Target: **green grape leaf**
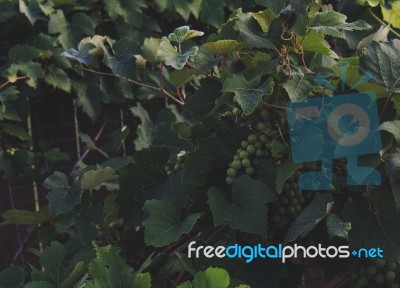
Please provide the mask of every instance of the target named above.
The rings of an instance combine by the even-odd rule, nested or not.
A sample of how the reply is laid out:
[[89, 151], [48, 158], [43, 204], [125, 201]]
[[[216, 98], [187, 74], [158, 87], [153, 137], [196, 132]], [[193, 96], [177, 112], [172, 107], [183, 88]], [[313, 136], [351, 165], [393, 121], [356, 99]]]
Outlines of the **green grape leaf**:
[[223, 269], [219, 268], [209, 267], [208, 269], [203, 272], [199, 272], [194, 276], [193, 285], [195, 288], [199, 287], [199, 288], [203, 287], [212, 288], [226, 288], [229, 286], [230, 282], [230, 277], [227, 271]]
[[226, 171], [224, 171], [234, 155], [236, 148], [232, 143], [227, 142], [220, 138], [206, 138], [198, 141], [198, 148], [193, 152], [189, 153], [188, 157], [185, 162], [182, 178], [183, 183], [191, 184], [197, 186], [206, 184], [216, 175], [220, 175]]
[[135, 278], [133, 287], [136, 288], [150, 288], [152, 287], [151, 282], [151, 277], [150, 273], [146, 272], [148, 273], [139, 273], [135, 275]]
[[366, 30], [372, 27], [363, 20], [358, 20], [352, 23], [346, 23], [347, 16], [343, 14], [333, 11], [328, 11], [326, 12], [319, 12], [314, 15], [310, 20], [310, 29], [329, 35], [341, 38], [345, 38], [344, 31]]
[[0, 5], [0, 23], [4, 23], [5, 22], [13, 17], [18, 15], [18, 13], [15, 8], [12, 2], [8, 2], [1, 2]]
[[210, 188], [208, 192], [209, 197], [208, 202], [214, 218], [214, 225], [217, 226], [227, 223], [233, 229], [237, 229], [243, 232], [252, 233], [266, 238], [267, 216], [267, 207], [265, 204], [276, 200], [275, 194], [264, 184], [258, 180], [253, 179], [245, 175], [238, 178], [234, 183], [232, 189], [232, 201], [228, 201], [220, 190], [214, 187]]
[[112, 20], [116, 21], [120, 16], [128, 25], [139, 28], [141, 26], [142, 22], [143, 11], [140, 9], [146, 7], [146, 4], [144, 0], [127, 1], [119, 0], [104, 0], [104, 7], [106, 11], [109, 15]]
[[223, 24], [224, 18], [224, 1], [205, 0], [201, 0], [200, 9], [200, 20], [217, 28], [218, 28]]
[[222, 89], [223, 92], [233, 92], [235, 95], [234, 99], [241, 107], [244, 113], [248, 115], [254, 112], [257, 106], [262, 100], [263, 96], [267, 95], [271, 95], [273, 91], [273, 81], [270, 79], [266, 81], [257, 88], [253, 87], [250, 82], [246, 80], [243, 74], [232, 74], [224, 83]]
[[227, 39], [225, 40], [220, 40], [213, 42], [208, 42], [204, 44], [204, 47], [210, 51], [215, 54], [221, 54], [226, 55], [234, 52], [237, 51], [243, 47], [243, 44], [235, 40]]
[[288, 243], [296, 240], [299, 236], [304, 237], [312, 230], [314, 229], [317, 224], [327, 216], [331, 209], [333, 205], [333, 199], [331, 193], [317, 193], [314, 198], [312, 202], [302, 211], [290, 226], [283, 243]]
[[328, 233], [331, 239], [335, 237], [341, 237], [347, 239], [348, 239], [348, 233], [350, 229], [351, 231], [351, 223], [349, 222], [345, 222], [336, 215], [334, 214], [329, 214], [327, 217], [326, 222]]
[[150, 148], [145, 148], [135, 153], [134, 157], [136, 164], [130, 164], [120, 170], [120, 192], [116, 201], [121, 204], [126, 204], [135, 199], [152, 187], [163, 182], [166, 177], [164, 169], [168, 159], [168, 150], [152, 147]]
[[183, 68], [186, 64], [190, 57], [196, 55], [198, 51], [198, 47], [194, 46], [181, 53], [179, 53], [175, 47], [171, 45], [170, 41], [165, 37], [163, 37], [160, 46], [157, 51], [157, 59], [160, 61], [165, 62], [165, 65], [170, 66], [174, 68], [179, 70]]
[[156, 38], [150, 37], [152, 38], [145, 38], [144, 42], [142, 46], [143, 54], [145, 59], [149, 61], [154, 62], [156, 61], [157, 53], [157, 51], [161, 45], [162, 39]]
[[49, 34], [59, 34], [58, 38], [62, 46], [65, 50], [69, 48], [77, 46], [81, 39], [84, 34], [89, 35], [93, 35], [94, 33], [95, 24], [91, 18], [87, 15], [83, 13], [75, 13], [70, 23], [66, 19], [62, 10], [57, 10], [57, 12], [50, 15], [50, 20], [48, 26]]
[[269, 8], [277, 15], [279, 14], [279, 12], [287, 6], [287, 0], [256, 0], [255, 3], [262, 6]]
[[349, 242], [351, 249], [364, 248], [373, 248], [380, 247], [384, 252], [385, 260], [400, 261], [400, 235], [398, 232], [400, 228], [400, 210], [396, 209], [396, 205], [392, 195], [388, 189], [383, 188], [371, 194], [367, 201], [363, 199], [352, 201], [345, 205], [341, 212], [343, 219], [351, 223], [352, 228], [349, 232]]
[[123, 38], [112, 45], [113, 56], [103, 44], [104, 57], [103, 62], [110, 68], [114, 75], [120, 76], [127, 79], [132, 79], [136, 78], [136, 58], [133, 56], [140, 53], [140, 49], [139, 45], [135, 42], [127, 38]]
[[277, 171], [276, 182], [276, 191], [279, 195], [281, 193], [284, 185], [287, 180], [300, 168], [302, 168], [303, 164], [299, 163], [288, 162], [283, 165], [279, 167]]
[[52, 286], [49, 282], [43, 281], [33, 281], [31, 282], [30, 282], [24, 285], [24, 288], [52, 288], [55, 286]]
[[25, 63], [30, 62], [36, 58], [40, 55], [40, 51], [33, 47], [28, 45], [22, 45], [18, 44], [11, 47], [8, 51], [8, 55], [11, 61], [15, 63]]
[[69, 185], [67, 177], [64, 173], [61, 173], [56, 171], [46, 179], [42, 186], [51, 191], [47, 194], [47, 198], [49, 201], [49, 206], [50, 214], [56, 216], [61, 214], [70, 212], [74, 209], [75, 205], [80, 204], [81, 198], [81, 189], [79, 183], [75, 182], [71, 185]]
[[199, 31], [195, 30], [190, 30], [189, 26], [182, 26], [178, 28], [177, 28], [171, 33], [168, 35], [168, 39], [172, 42], [182, 43], [183, 42], [190, 39], [204, 35], [204, 32]]
[[142, 223], [145, 227], [145, 242], [149, 245], [156, 247], [162, 247], [180, 239], [181, 235], [189, 233], [201, 215], [201, 213], [197, 213], [189, 215], [183, 220], [180, 218], [179, 203], [177, 199], [173, 198], [165, 198], [161, 200], [149, 200], [145, 202], [145, 209], [150, 216]]
[[100, 247], [94, 242], [93, 242], [96, 252], [96, 259], [90, 263], [89, 268], [89, 274], [93, 279], [94, 287], [99, 288], [107, 288], [132, 287], [135, 280], [133, 269], [128, 265], [124, 261], [119, 254], [120, 250], [118, 247], [109, 245], [104, 247]]
[[20, 123], [4, 122], [6, 123], [2, 123], [2, 125], [1, 130], [6, 134], [10, 135], [19, 139], [23, 141], [30, 141], [32, 140], [31, 137], [24, 127], [22, 127]]
[[397, 143], [400, 143], [400, 120], [392, 120], [394, 121], [389, 121], [385, 122], [380, 125], [380, 130], [383, 130], [388, 132], [392, 134], [396, 140]]
[[398, 57], [400, 50], [400, 39], [395, 39], [391, 41], [383, 43], [373, 42], [363, 50], [362, 55], [360, 58], [360, 68], [365, 71], [367, 71], [372, 74], [374, 81], [385, 87], [390, 92], [400, 93], [400, 58]]
[[44, 270], [42, 271], [36, 271], [32, 272], [32, 280], [37, 281], [46, 281], [56, 287], [60, 287], [62, 282], [65, 278], [64, 268], [62, 264], [67, 254], [66, 249], [63, 245], [58, 242], [52, 242], [51, 246], [44, 248], [40, 256], [40, 263]]
[[58, 88], [64, 91], [69, 92], [71, 91], [71, 82], [67, 74], [61, 69], [53, 65], [52, 64], [49, 68], [48, 74], [46, 74], [44, 79], [46, 83], [54, 87], [54, 88]]
[[60, 288], [66, 288], [73, 287], [76, 282], [81, 279], [86, 272], [86, 270], [87, 270], [84, 262], [82, 261], [81, 261], [77, 263], [76, 264], [73, 269], [69, 276], [62, 282]]
[[315, 86], [313, 80], [315, 75], [307, 72], [304, 67], [292, 67], [291, 77], [282, 85], [288, 94], [290, 100], [295, 101], [301, 100], [307, 97], [311, 93]]
[[185, 84], [193, 79], [195, 75], [195, 72], [191, 69], [187, 67], [182, 68], [184, 69], [178, 70], [174, 70], [174, 71], [170, 73], [170, 77], [169, 82], [171, 82], [174, 86], [179, 87]]
[[357, 3], [360, 5], [364, 6], [368, 5], [372, 7], [376, 7], [377, 6], [383, 2], [382, 0], [357, 0]]
[[277, 18], [276, 14], [269, 9], [266, 9], [266, 10], [255, 13], [251, 13], [252, 17], [256, 20], [262, 29], [263, 32], [265, 33], [269, 31], [269, 28], [274, 20]]
[[48, 210], [47, 212], [44, 208], [39, 212], [35, 212], [27, 210], [12, 209], [7, 211], [2, 214], [1, 215], [4, 220], [5, 221], [0, 222], [0, 226], [8, 225], [10, 224], [33, 225], [37, 225], [46, 222], [52, 218], [48, 215]]
[[22, 286], [24, 284], [25, 274], [22, 268], [17, 266], [13, 266], [15, 267], [11, 267], [7, 268], [0, 272], [0, 287], [9, 288], [18, 288]]
[[96, 170], [90, 170], [86, 172], [85, 173], [82, 177], [80, 183], [81, 181], [81, 189], [85, 190], [88, 189], [94, 189], [104, 182], [112, 181], [118, 179], [118, 175], [115, 174], [115, 170], [109, 167], [97, 167]]
[[238, 20], [234, 27], [239, 31], [239, 40], [243, 42], [250, 47], [271, 49], [275, 47], [274, 43], [266, 37], [266, 33], [262, 29], [260, 25], [256, 20], [250, 13], [240, 13], [236, 16]]
[[210, 79], [207, 78], [200, 80], [200, 87], [194, 95], [190, 95], [185, 101], [184, 110], [188, 111], [200, 117], [204, 117], [205, 116], [212, 111], [216, 104], [216, 99], [220, 96], [221, 86], [220, 82]]
[[27, 63], [11, 64], [10, 66], [6, 71], [6, 73], [5, 73], [10, 80], [16, 78], [19, 73], [23, 76], [25, 76], [29, 79], [25, 82], [31, 87], [36, 89], [38, 82], [38, 78], [41, 78], [43, 75], [41, 66], [39, 63], [29, 62], [25, 62]]
[[23, 13], [28, 19], [33, 26], [37, 20], [42, 16], [41, 13], [40, 7], [38, 1], [23, 0], [19, 0], [19, 9], [20, 13]]
[[388, 9], [384, 6], [386, 5], [381, 5], [381, 9], [382, 15], [384, 20], [389, 23], [394, 27], [399, 29], [400, 27], [400, 1], [393, 1], [395, 2], [391, 2], [391, 9]]
[[305, 37], [299, 36], [296, 39], [297, 43], [301, 46], [304, 51], [308, 52], [312, 52], [319, 53], [323, 55], [332, 57], [333, 58], [338, 58], [338, 56], [335, 52], [330, 49], [330, 46], [328, 42], [324, 40], [324, 34], [317, 31], [311, 30], [310, 31]]

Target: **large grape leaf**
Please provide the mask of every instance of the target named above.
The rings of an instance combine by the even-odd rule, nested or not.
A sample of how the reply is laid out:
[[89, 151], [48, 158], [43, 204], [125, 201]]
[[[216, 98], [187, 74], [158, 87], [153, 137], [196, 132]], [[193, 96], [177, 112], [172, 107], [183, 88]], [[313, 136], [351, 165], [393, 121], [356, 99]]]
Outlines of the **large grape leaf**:
[[136, 152], [134, 156], [135, 164], [131, 164], [124, 167], [120, 172], [120, 192], [117, 199], [118, 202], [125, 205], [129, 205], [134, 199], [142, 199], [144, 194], [147, 190], [164, 181], [166, 177], [164, 170], [165, 165], [168, 159], [168, 150], [152, 147], [150, 148], [146, 148]]
[[46, 74], [44, 79], [46, 83], [54, 87], [54, 88], [58, 88], [65, 91], [66, 92], [70, 92], [71, 90], [71, 82], [67, 74], [64, 70], [59, 68], [54, 65], [50, 65], [48, 73]]
[[230, 277], [227, 271], [223, 269], [219, 268], [209, 267], [203, 272], [199, 272], [194, 276], [193, 285], [195, 287], [219, 288], [226, 288], [229, 286], [230, 282]]
[[301, 163], [298, 163], [288, 162], [278, 168], [275, 186], [276, 184], [276, 191], [279, 195], [282, 191], [283, 187], [285, 183], [297, 170], [303, 166]]
[[168, 35], [168, 39], [173, 42], [181, 43], [187, 40], [204, 35], [204, 32], [199, 31], [195, 30], [190, 30], [189, 26], [183, 26], [176, 28], [173, 32]]
[[332, 207], [333, 203], [332, 193], [316, 193], [315, 197], [311, 203], [302, 211], [291, 225], [284, 239], [284, 243], [295, 241], [299, 236], [304, 237], [322, 220], [327, 216]]
[[341, 237], [347, 239], [348, 239], [348, 233], [350, 229], [351, 231], [351, 223], [347, 222], [345, 222], [335, 214], [331, 214], [327, 216], [327, 218], [326, 222], [328, 233], [330, 237], [330, 238], [337, 237]]
[[227, 200], [219, 189], [213, 187], [208, 190], [209, 197], [208, 202], [214, 218], [214, 225], [217, 226], [225, 224], [229, 224], [231, 228], [240, 230], [241, 231], [256, 234], [266, 238], [267, 216], [267, 208], [266, 204], [276, 200], [275, 194], [264, 184], [258, 180], [253, 179], [247, 176], [242, 176], [236, 180], [232, 188], [232, 201]]
[[118, 175], [115, 174], [115, 170], [109, 167], [98, 167], [94, 170], [90, 170], [86, 172], [85, 173], [82, 177], [80, 183], [81, 181], [81, 188], [85, 190], [86, 189], [93, 189], [105, 182], [110, 181], [117, 179], [118, 179]]
[[400, 93], [400, 59], [398, 56], [400, 52], [400, 39], [395, 39], [391, 41], [383, 43], [373, 42], [363, 50], [362, 56], [360, 58], [360, 68], [365, 72], [372, 73], [373, 80], [386, 88], [390, 92]]
[[16, 266], [12, 267], [7, 268], [0, 272], [0, 287], [3, 288], [17, 288], [21, 287], [24, 283], [24, 280], [25, 276], [24, 272], [20, 267]]
[[76, 47], [82, 38], [84, 34], [89, 35], [93, 35], [94, 33], [95, 24], [91, 18], [87, 15], [83, 13], [75, 13], [70, 23], [66, 19], [62, 10], [57, 10], [57, 12], [50, 15], [50, 20], [48, 26], [49, 34], [59, 34], [58, 38], [62, 46], [65, 50], [72, 47]]
[[131, 26], [136, 27], [140, 27], [142, 21], [143, 11], [140, 9], [146, 7], [145, 1], [143, 0], [128, 1], [120, 0], [104, 0], [104, 7], [107, 12], [113, 21], [117, 20], [120, 16], [125, 22]]
[[311, 31], [304, 36], [306, 37], [298, 36], [296, 40], [300, 46], [301, 46], [304, 51], [311, 52], [319, 53], [326, 56], [330, 56], [334, 58], [338, 58], [338, 56], [335, 52], [330, 49], [330, 45], [329, 44], [324, 38], [324, 34], [313, 30], [309, 30]]
[[80, 204], [81, 198], [81, 190], [79, 182], [75, 182], [71, 185], [69, 185], [67, 177], [64, 173], [61, 173], [56, 171], [46, 179], [43, 185], [45, 188], [50, 190], [46, 198], [49, 200], [49, 206], [50, 214], [56, 216], [61, 214], [70, 212], [74, 209], [75, 205]]
[[189, 153], [187, 160], [185, 162], [182, 179], [183, 182], [194, 185], [202, 185], [206, 184], [217, 175], [219, 175], [224, 172], [229, 162], [231, 161], [236, 148], [232, 143], [227, 142], [220, 138], [207, 138], [199, 141], [197, 149], [193, 152]]
[[391, 4], [391, 9], [388, 9], [384, 6], [386, 5], [381, 5], [381, 9], [382, 15], [384, 20], [394, 27], [399, 29], [400, 27], [400, 1], [393, 1]]
[[287, 4], [287, 0], [256, 0], [255, 3], [271, 9], [277, 16], [281, 10], [285, 8]]
[[186, 64], [189, 58], [196, 55], [198, 51], [198, 47], [194, 46], [184, 51], [178, 51], [176, 47], [172, 46], [169, 39], [167, 37], [163, 37], [159, 47], [157, 51], [157, 59], [165, 63], [165, 65], [170, 66], [174, 68], [179, 70], [183, 68]]
[[0, 221], [0, 226], [12, 224], [33, 225], [37, 225], [47, 221], [52, 218], [48, 215], [48, 213], [47, 209], [41, 209], [41, 211], [37, 212], [26, 210], [13, 209], [7, 211], [0, 215], [4, 219], [1, 223]]
[[345, 38], [344, 31], [365, 30], [369, 29], [372, 27], [363, 20], [358, 20], [354, 22], [350, 23], [346, 23], [347, 16], [343, 14], [333, 11], [327, 11], [325, 12], [319, 12], [314, 15], [310, 20], [310, 29], [321, 32], [325, 34], [341, 38]]
[[210, 0], [199, 0], [201, 1], [200, 8], [200, 20], [217, 28], [218, 28], [223, 24], [224, 18], [224, 1], [222, 0], [218, 1]]
[[100, 247], [94, 242], [96, 253], [96, 259], [90, 263], [89, 268], [89, 273], [93, 280], [94, 281], [87, 281], [94, 284], [94, 287], [99, 288], [106, 288], [133, 287], [135, 276], [131, 267], [121, 258], [119, 249], [115, 246], [108, 245], [104, 247]]
[[301, 100], [307, 97], [311, 92], [314, 89], [315, 85], [313, 81], [315, 75], [309, 73], [302, 67], [292, 67], [291, 78], [286, 81], [283, 85], [284, 88], [288, 94], [290, 100], [295, 101]]
[[239, 40], [240, 40], [250, 47], [271, 49], [275, 47], [274, 43], [269, 39], [267, 38], [267, 34], [262, 29], [260, 25], [253, 16], [249, 13], [238, 13], [237, 16], [238, 20], [234, 27], [239, 31]]
[[179, 239], [181, 235], [189, 233], [201, 215], [201, 213], [197, 213], [189, 215], [183, 221], [180, 216], [179, 201], [175, 198], [168, 198], [170, 197], [159, 200], [149, 200], [145, 202], [145, 210], [149, 213], [149, 217], [142, 223], [145, 227], [145, 240], [147, 244], [156, 247], [161, 247], [169, 244]]
[[263, 96], [267, 95], [271, 95], [273, 91], [273, 81], [270, 79], [266, 81], [256, 88], [251, 85], [249, 81], [248, 82], [242, 74], [232, 74], [224, 83], [222, 89], [223, 92], [233, 92], [235, 95], [234, 99], [241, 107], [246, 115], [248, 115], [254, 112], [257, 106], [262, 100]]
[[378, 247], [382, 249], [386, 260], [391, 260], [400, 261], [400, 235], [398, 232], [400, 229], [400, 210], [396, 210], [395, 202], [392, 195], [388, 190], [386, 186], [373, 193], [369, 198], [369, 203], [365, 200], [358, 200], [348, 203], [341, 212], [342, 216], [345, 221], [351, 222], [352, 228], [349, 233], [349, 241], [351, 249], [364, 248], [374, 248]]
[[133, 56], [140, 53], [140, 47], [138, 43], [126, 38], [123, 38], [113, 44], [112, 49], [114, 54], [111, 54], [105, 46], [103, 49], [104, 53], [104, 57], [103, 62], [110, 68], [114, 75], [120, 76], [129, 79], [136, 79], [136, 58]]
[[18, 14], [12, 2], [6, 2], [4, 1], [0, 3], [0, 23], [6, 22], [9, 19], [17, 15], [19, 15]]

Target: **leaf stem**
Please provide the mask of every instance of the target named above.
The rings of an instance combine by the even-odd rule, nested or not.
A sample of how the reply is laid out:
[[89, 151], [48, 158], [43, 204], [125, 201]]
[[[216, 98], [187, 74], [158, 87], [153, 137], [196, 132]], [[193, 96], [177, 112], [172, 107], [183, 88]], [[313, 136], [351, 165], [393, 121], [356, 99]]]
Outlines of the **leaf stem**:
[[100, 75], [112, 77], [116, 77], [129, 82], [130, 83], [143, 87], [159, 91], [175, 102], [181, 105], [185, 105], [183, 104], [185, 103], [176, 98], [170, 93], [163, 88], [146, 84], [138, 81], [126, 78], [122, 76], [110, 73], [104, 72], [99, 71], [84, 67], [80, 64], [79, 67], [81, 70], [93, 73]]
[[400, 34], [393, 29], [390, 24], [391, 23], [386, 23], [375, 14], [373, 13], [371, 9], [369, 9], [369, 12], [371, 16], [381, 24], [385, 26], [388, 26], [390, 32], [392, 32], [396, 37], [400, 38]]
[[14, 83], [19, 80], [25, 79], [28, 77], [24, 76], [20, 76], [22, 77], [18, 77], [15, 79], [16, 80], [12, 82], [8, 80], [2, 84], [0, 85], [0, 89], [1, 89], [8, 85], [12, 83]]

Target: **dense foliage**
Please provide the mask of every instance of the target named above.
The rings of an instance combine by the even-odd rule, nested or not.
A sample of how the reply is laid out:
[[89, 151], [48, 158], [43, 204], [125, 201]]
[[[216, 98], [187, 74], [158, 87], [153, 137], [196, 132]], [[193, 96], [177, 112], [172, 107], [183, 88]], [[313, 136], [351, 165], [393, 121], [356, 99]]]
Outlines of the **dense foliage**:
[[[48, 204], [38, 211], [12, 210], [3, 213], [1, 225], [22, 224], [33, 228], [43, 250], [29, 249], [38, 255], [40, 266], [12, 267], [0, 272], [0, 287], [296, 287], [308, 280], [304, 273], [310, 264], [323, 267], [326, 281], [334, 280], [344, 287], [399, 287], [400, 235], [400, 196], [399, 157], [400, 121], [396, 119], [400, 111], [400, 40], [396, 39], [400, 25], [400, 1], [364, 0], [335, 1], [237, 0], [177, 0], [133, 1], [27, 0], [11, 1], [1, 0], [0, 5], [1, 80], [0, 89], [0, 166], [4, 179], [29, 179], [43, 185], [48, 191]], [[319, 170], [319, 163], [294, 164], [291, 159], [285, 103], [319, 95], [346, 94], [367, 72], [373, 78], [355, 89], [359, 91], [373, 91], [378, 99], [384, 148], [378, 156], [359, 159], [382, 172], [382, 186], [346, 186], [346, 162], [342, 158], [334, 162], [334, 186], [332, 191], [300, 191], [296, 181], [304, 171]], [[72, 161], [59, 148], [33, 143], [29, 129], [30, 101], [53, 90], [71, 98], [95, 123], [105, 105], [112, 103], [141, 120], [135, 132], [134, 153], [125, 157], [118, 156], [124, 139], [134, 131], [116, 130], [108, 146], [100, 147], [86, 134], [81, 134], [81, 142], [105, 161], [97, 163], [81, 163], [72, 177], [54, 170], [58, 161]], [[187, 258], [187, 245], [192, 241], [206, 245], [302, 243], [306, 246], [321, 242], [324, 246], [349, 244], [351, 248], [381, 247], [386, 255], [384, 262], [308, 259], [293, 259], [286, 264], [266, 259], [256, 259], [248, 264], [243, 259]], [[341, 86], [340, 71], [347, 68], [347, 74]], [[322, 76], [330, 85], [322, 86], [316, 75]]]

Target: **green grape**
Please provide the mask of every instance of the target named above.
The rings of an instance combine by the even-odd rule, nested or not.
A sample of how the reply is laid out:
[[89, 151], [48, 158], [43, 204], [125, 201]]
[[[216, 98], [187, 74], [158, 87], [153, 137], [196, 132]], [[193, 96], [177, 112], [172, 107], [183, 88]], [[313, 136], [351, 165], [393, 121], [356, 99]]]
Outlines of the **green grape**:
[[357, 287], [366, 287], [368, 284], [368, 279], [364, 277], [360, 277], [362, 278], [358, 279], [356, 286], [357, 284]]
[[239, 155], [234, 155], [234, 158], [232, 159], [236, 160], [240, 160], [240, 159]]
[[379, 268], [383, 268], [385, 266], [386, 262], [384, 259], [380, 258], [378, 258], [377, 260], [376, 258], [374, 265], [375, 263], [375, 266]]
[[179, 163], [178, 163], [174, 165], [174, 170], [177, 171], [181, 170], [183, 167], [183, 165]]
[[389, 261], [388, 263], [387, 261], [386, 268], [388, 270], [389, 270], [393, 271], [397, 269], [397, 263], [394, 261]]
[[285, 205], [287, 205], [289, 202], [288, 198], [284, 197], [281, 197], [279, 200], [280, 204]]
[[386, 271], [385, 276], [386, 280], [390, 281], [394, 281], [396, 277], [396, 275], [394, 271]]
[[230, 111], [226, 111], [223, 115], [223, 116], [228, 117], [233, 117], [233, 113]]
[[391, 288], [400, 288], [400, 284], [394, 283], [392, 283], [390, 287]]
[[249, 154], [252, 155], [256, 153], [256, 147], [253, 145], [248, 145], [246, 149]]
[[278, 207], [277, 213], [279, 214], [277, 215], [283, 215], [281, 216], [285, 215], [286, 211], [284, 207]]
[[384, 284], [386, 279], [384, 274], [380, 273], [378, 273], [374, 278], [375, 282], [378, 284]]
[[250, 175], [254, 174], [255, 170], [253, 167], [248, 167], [245, 169], [245, 173], [248, 175]]
[[226, 182], [228, 185], [232, 185], [234, 181], [234, 178], [228, 176], [227, 178], [226, 176]]
[[233, 178], [234, 177], [237, 175], [237, 170], [233, 168], [229, 168], [227, 171], [227, 174], [228, 176]]
[[295, 196], [295, 192], [292, 190], [290, 190], [286, 192], [287, 196], [291, 198], [293, 198]]
[[261, 136], [260, 134], [259, 141], [263, 144], [264, 144], [268, 141], [268, 137], [266, 135], [262, 134]]
[[285, 183], [283, 187], [283, 191], [287, 193], [287, 191], [288, 193], [290, 189], [290, 185], [287, 183]]
[[265, 154], [264, 150], [260, 149], [257, 149], [255, 153], [255, 154], [257, 158], [261, 158], [265, 156]]
[[290, 205], [292, 205], [294, 206], [298, 204], [298, 199], [297, 198], [293, 198], [289, 201]]
[[241, 162], [240, 160], [234, 160], [232, 163], [232, 168], [234, 168], [234, 169], [238, 170], [242, 167]]
[[300, 206], [299, 204], [295, 206], [295, 209], [298, 214], [302, 209], [301, 204]]
[[239, 155], [240, 159], [245, 159], [249, 157], [249, 153], [247, 151], [243, 150], [239, 152]]
[[257, 149], [263, 148], [263, 143], [261, 141], [257, 141], [254, 145]]
[[258, 122], [256, 125], [256, 130], [258, 131], [262, 131], [266, 129], [266, 127], [263, 122]]
[[290, 216], [294, 215], [296, 211], [294, 207], [290, 206], [289, 205], [286, 209], [286, 214]]
[[244, 140], [241, 142], [241, 147], [244, 149], [246, 149], [249, 144], [248, 141]]
[[169, 170], [169, 171], [166, 172], [167, 176], [169, 176], [169, 177], [173, 175], [173, 172]]
[[303, 204], [305, 200], [304, 197], [300, 196], [298, 196], [297, 200], [298, 198], [298, 203], [301, 204]]
[[276, 223], [281, 223], [283, 221], [282, 217], [278, 215], [274, 215], [272, 219], [273, 222]]
[[260, 114], [261, 114], [262, 119], [265, 121], [271, 120], [271, 112], [270, 114], [269, 110], [265, 109], [263, 110], [262, 110]]
[[292, 190], [297, 190], [298, 188], [298, 187], [297, 183], [293, 182], [290, 184]]
[[242, 166], [245, 168], [247, 168], [251, 166], [251, 163], [249, 159], [247, 158], [246, 158], [242, 160]]
[[247, 141], [252, 144], [256, 143], [257, 141], [257, 136], [253, 134], [252, 134], [247, 137]]
[[366, 271], [368, 276], [372, 276], [376, 274], [378, 270], [377, 270], [376, 266], [372, 265], [370, 265], [368, 266]]
[[272, 140], [268, 140], [264, 145], [266, 146], [264, 147], [270, 150], [272, 147]]

